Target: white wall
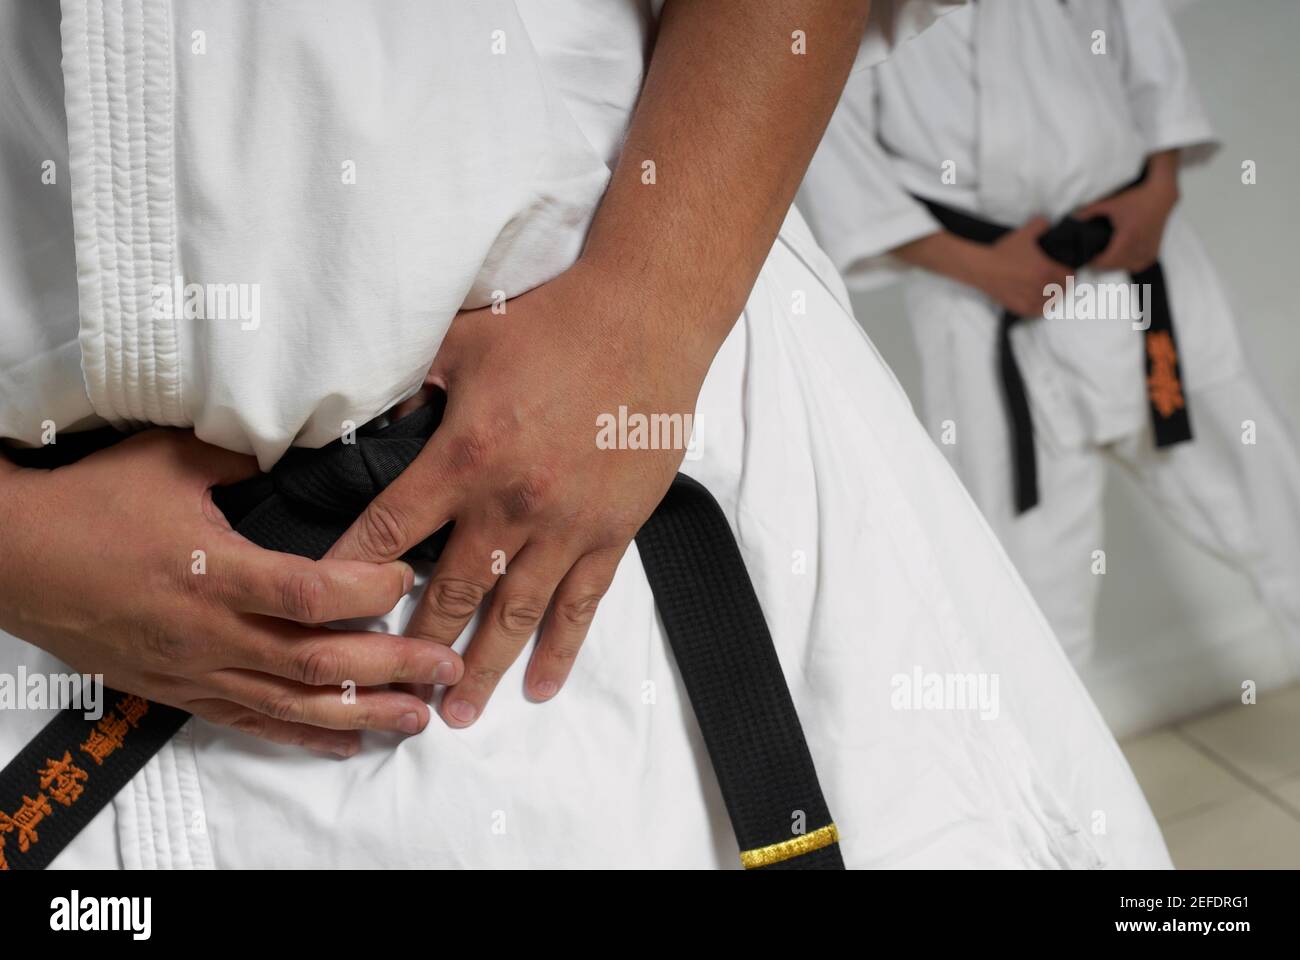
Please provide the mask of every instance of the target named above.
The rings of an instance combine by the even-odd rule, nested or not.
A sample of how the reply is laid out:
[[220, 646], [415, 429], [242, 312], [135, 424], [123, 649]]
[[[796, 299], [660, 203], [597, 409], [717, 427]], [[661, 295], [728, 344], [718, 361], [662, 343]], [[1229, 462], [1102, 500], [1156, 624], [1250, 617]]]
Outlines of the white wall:
[[[1288, 285], [1300, 274], [1300, 194], [1296, 183], [1300, 143], [1300, 1], [1284, 0], [1177, 0], [1172, 5], [1203, 99], [1225, 146], [1212, 163], [1189, 172], [1183, 179], [1183, 203], [1217, 265], [1234, 306], [1247, 353], [1273, 399], [1295, 427], [1300, 427], [1300, 314]], [[1148, 511], [1131, 480], [1112, 470], [1106, 499], [1108, 572], [1101, 592], [1097, 659], [1082, 674], [1099, 706], [1118, 735], [1143, 730], [1237, 697], [1243, 680], [1255, 680], [1263, 689], [1295, 679], [1283, 656], [1279, 635], [1244, 578], [1192, 546]], [[920, 408], [918, 364], [897, 288], [854, 297], [857, 316]], [[1257, 162], [1258, 184], [1240, 184], [1240, 164], [1246, 158]]]

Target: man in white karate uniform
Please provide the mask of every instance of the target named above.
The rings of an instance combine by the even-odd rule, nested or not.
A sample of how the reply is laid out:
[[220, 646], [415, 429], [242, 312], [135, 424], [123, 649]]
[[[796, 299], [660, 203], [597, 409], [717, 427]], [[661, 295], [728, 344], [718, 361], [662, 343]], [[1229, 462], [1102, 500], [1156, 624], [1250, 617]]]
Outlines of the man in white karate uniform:
[[[926, 424], [1004, 544], [1076, 664], [1090, 656], [1098, 579], [1090, 568], [1101, 542], [1104, 464], [1117, 461], [1133, 473], [1154, 507], [1193, 540], [1247, 574], [1284, 632], [1291, 654], [1300, 663], [1300, 462], [1288, 430], [1248, 371], [1226, 298], [1207, 255], [1176, 208], [1178, 166], [1203, 160], [1216, 147], [1163, 3], [1147, 0], [982, 0], [948, 17], [883, 63], [852, 77], [802, 188], [800, 206], [851, 287], [866, 289], [909, 266], [905, 301], [920, 354]], [[1112, 237], [1077, 274], [1047, 254], [1037, 241], [1053, 224], [1070, 215], [1079, 221], [1109, 218]], [[1022, 318], [1009, 326], [1010, 345], [1032, 420], [1032, 454], [1018, 455], [1014, 414], [999, 356], [1000, 314]], [[1153, 333], [1141, 289], [1129, 285], [1159, 259], [1177, 342]], [[1012, 229], [989, 244], [939, 221], [953, 211]], [[1157, 434], [1162, 416], [1186, 417], [1191, 429], [1167, 443]]]
[[[732, 5], [640, 0], [206, 4], [191, 0], [26, 0], [0, 22], [3, 139], [0, 233], [0, 438], [37, 445], [53, 423], [61, 450], [88, 424], [143, 430], [70, 466], [38, 471], [0, 462], [0, 669], [101, 671], [111, 687], [196, 714], [57, 858], [55, 866], [737, 866], [739, 850], [632, 537], [680, 467], [715, 496], [744, 558], [850, 866], [1167, 866], [1164, 842], [1126, 763], [1015, 572], [851, 316], [843, 284], [790, 203], [847, 74], [946, 11], [950, 3], [808, 0]], [[278, 463], [291, 447], [322, 447], [418, 397], [428, 378], [447, 388], [447, 416], [418, 456], [320, 562], [259, 550], [224, 525], [206, 490]], [[619, 411], [699, 413], [698, 452], [600, 448], [599, 416]], [[176, 277], [204, 292], [235, 283], [232, 315], [177, 308]], [[27, 711], [0, 722], [0, 763], [8, 764], [49, 718]], [[395, 561], [452, 516], [456, 529], [434, 568]], [[974, 704], [931, 699], [932, 681], [972, 677], [996, 695]], [[442, 686], [436, 712], [403, 683]], [[370, 615], [364, 635], [318, 626]], [[44, 158], [61, 174], [39, 186]]]

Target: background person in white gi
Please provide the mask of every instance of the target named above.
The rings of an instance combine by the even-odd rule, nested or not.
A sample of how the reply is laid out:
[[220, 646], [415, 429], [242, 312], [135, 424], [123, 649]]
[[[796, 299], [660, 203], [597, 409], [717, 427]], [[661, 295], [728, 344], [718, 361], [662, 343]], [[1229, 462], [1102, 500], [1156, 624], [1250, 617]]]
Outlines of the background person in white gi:
[[[1300, 462], [1288, 431], [1246, 368], [1227, 301], [1202, 248], [1178, 214], [1177, 165], [1203, 159], [1215, 146], [1163, 4], [1138, 0], [1070, 0], [1060, 3], [984, 0], [954, 14], [881, 65], [852, 78], [805, 181], [800, 201], [820, 239], [852, 285], [864, 288], [911, 263], [906, 299], [921, 360], [925, 416], [937, 440], [1002, 540], [1076, 663], [1092, 652], [1104, 466], [1111, 459], [1130, 469], [1157, 508], [1194, 540], [1246, 572], [1282, 628], [1293, 656], [1300, 662]], [[1110, 245], [1076, 278], [1080, 284], [1121, 284], [1159, 257], [1167, 280], [1193, 440], [1160, 450], [1154, 445], [1145, 379], [1143, 334], [1125, 317], [1042, 316], [1049, 284], [1064, 285], [1068, 269], [1045, 256], [1035, 241], [1051, 222], [1066, 215], [1110, 217], [1116, 229]], [[1013, 460], [996, 354], [998, 316], [1004, 308], [1039, 319], [1013, 327], [1012, 341], [1032, 410], [1040, 503], [1018, 515], [1013, 497]], [[914, 196], [1020, 228], [988, 247], [951, 235]], [[1149, 173], [1141, 185], [1124, 190], [1146, 165]]]

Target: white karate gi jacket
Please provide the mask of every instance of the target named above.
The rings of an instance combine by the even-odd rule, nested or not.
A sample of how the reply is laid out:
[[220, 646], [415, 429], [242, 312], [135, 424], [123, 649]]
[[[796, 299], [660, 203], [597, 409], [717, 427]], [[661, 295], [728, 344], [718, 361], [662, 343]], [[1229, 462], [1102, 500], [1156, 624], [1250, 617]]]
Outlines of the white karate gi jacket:
[[[637, 2], [201, 4], [192, 0], [65, 0], [61, 21], [27, 40], [62, 40], [63, 74], [34, 60], [19, 109], [28, 157], [59, 156], [61, 122], [50, 86], [64, 86], [73, 235], [59, 229], [54, 203], [69, 181], [31, 197], [15, 188], [25, 233], [68, 261], [60, 268], [29, 262], [5, 268], [0, 435], [36, 441], [40, 419], [190, 425], [201, 438], [273, 462], [291, 444], [324, 444], [346, 419], [363, 422], [416, 389], [455, 310], [542, 284], [574, 260], [636, 98], [656, 10]], [[1159, 832], [1121, 755], [1001, 550], [912, 415], [902, 392], [853, 320], [841, 280], [793, 211], [699, 398], [699, 452], [683, 466], [717, 496], [738, 536], [852, 865], [1167, 865]], [[736, 866], [735, 843], [634, 547], [625, 558], [562, 695], [542, 707], [525, 701], [520, 686], [526, 651], [474, 727], [455, 732], [435, 719], [419, 737], [366, 736], [361, 754], [342, 764], [267, 744], [194, 720], [58, 860], [57, 866]], [[261, 283], [260, 322], [155, 319], [146, 311], [152, 287], [179, 274], [189, 283]], [[917, 670], [1001, 675], [999, 701], [984, 710], [901, 708], [891, 682]], [[943, 3], [877, 1], [864, 64], [941, 12]], [[14, 755], [47, 718], [23, 713], [0, 725], [0, 762]], [[58, 669], [46, 654], [0, 634], [0, 662]], [[415, 598], [381, 622], [399, 631]], [[22, 245], [0, 217], [6, 249]]]

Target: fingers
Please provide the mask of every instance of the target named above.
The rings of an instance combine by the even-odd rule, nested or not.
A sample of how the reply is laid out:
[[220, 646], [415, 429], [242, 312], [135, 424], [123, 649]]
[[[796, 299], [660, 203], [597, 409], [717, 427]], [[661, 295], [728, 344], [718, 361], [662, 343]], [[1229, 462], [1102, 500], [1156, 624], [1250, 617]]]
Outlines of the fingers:
[[373, 500], [326, 554], [327, 559], [387, 562], [395, 560], [451, 520], [456, 491], [454, 482], [457, 472], [449, 466], [445, 449], [453, 441], [440, 441], [441, 432], [430, 439], [415, 461]]
[[390, 418], [394, 420], [399, 419], [429, 403], [429, 386], [423, 386], [417, 392], [407, 399], [400, 402], [389, 411]]
[[1051, 224], [1045, 217], [1040, 216], [1036, 216], [1025, 222], [1019, 229], [1019, 232], [1025, 233], [1031, 238], [1035, 240], [1050, 228]]
[[235, 549], [224, 564], [214, 564], [204, 576], [213, 578], [232, 609], [305, 623], [323, 623], [335, 620], [385, 615], [414, 585], [414, 573], [408, 564], [398, 562], [378, 564], [359, 561], [329, 560], [313, 561], [299, 556], [271, 551], [248, 544], [240, 549]]
[[353, 731], [339, 731], [276, 720], [235, 703], [217, 699], [206, 699], [185, 704], [189, 711], [209, 721], [234, 728], [255, 737], [271, 742], [300, 747], [345, 758], [354, 755], [360, 748], [360, 735]]
[[525, 547], [496, 587], [483, 617], [465, 654], [465, 672], [461, 682], [447, 689], [441, 708], [442, 717], [453, 727], [464, 727], [474, 722], [480, 715], [503, 674], [516, 659], [539, 624], [558, 585], [572, 565], [572, 560], [555, 553]]
[[1096, 257], [1089, 263], [1089, 267], [1098, 272], [1104, 272], [1123, 269], [1123, 263], [1127, 260], [1126, 252], [1118, 242], [1118, 236]]
[[284, 629], [270, 621], [251, 625], [245, 647], [225, 651], [229, 665], [262, 672], [300, 684], [338, 689], [344, 685], [375, 686], [393, 683], [420, 684], [451, 684], [460, 681], [464, 668], [460, 656], [451, 648], [411, 638], [367, 631], [349, 632], [326, 629], [313, 630], [291, 626]]
[[104, 460], [118, 459], [126, 464], [138, 457], [143, 462], [167, 462], [177, 476], [204, 489], [212, 486], [236, 482], [257, 475], [259, 471], [257, 460], [253, 457], [208, 444], [195, 437], [192, 432], [163, 428], [151, 428], [131, 436], [93, 455], [88, 461], [97, 458]]
[[565, 576], [554, 596], [543, 622], [540, 636], [531, 659], [525, 681], [525, 688], [533, 699], [541, 701], [552, 698], [561, 688], [586, 637], [600, 601], [607, 591], [617, 569], [623, 549], [585, 555]]
[[302, 724], [334, 730], [382, 730], [411, 735], [423, 730], [429, 719], [429, 707], [416, 697], [394, 690], [356, 687], [310, 686], [250, 671], [227, 669], [209, 675], [210, 684], [221, 696], [262, 716], [281, 723]]
[[419, 605], [405, 631], [406, 635], [449, 645], [455, 642], [522, 544], [521, 534], [502, 531], [498, 534], [483, 534], [469, 524], [458, 524], [437, 564]]
[[394, 689], [414, 696], [426, 703], [431, 703], [436, 695], [436, 687], [434, 684], [414, 683], [399, 683], [394, 685]]
[[1134, 264], [1135, 257], [1133, 232], [1128, 225], [1126, 218], [1122, 216], [1123, 201], [1117, 202], [1119, 195], [1089, 205], [1077, 211], [1074, 215], [1078, 220], [1087, 220], [1099, 217], [1106, 217], [1111, 220], [1113, 231], [1109, 244], [1087, 265], [1092, 269], [1099, 272], [1130, 269]]
[[1022, 272], [1006, 303], [1017, 315], [1028, 317], [1042, 316], [1053, 295], [1058, 295], [1065, 285], [1069, 269], [1045, 255], [1035, 246], [1021, 267]]
[[1109, 199], [1090, 204], [1076, 211], [1073, 215], [1076, 219], [1083, 221], [1103, 216], [1110, 217], [1111, 205]]
[[1130, 231], [1122, 227], [1117, 226], [1106, 248], [1089, 263], [1090, 268], [1099, 272], [1133, 269], [1138, 258], [1135, 251], [1135, 239]]

